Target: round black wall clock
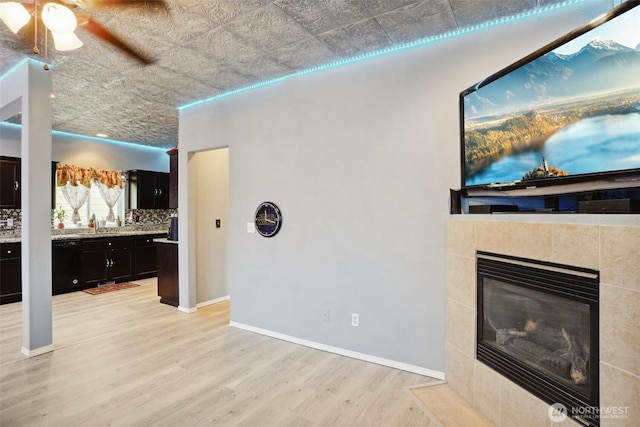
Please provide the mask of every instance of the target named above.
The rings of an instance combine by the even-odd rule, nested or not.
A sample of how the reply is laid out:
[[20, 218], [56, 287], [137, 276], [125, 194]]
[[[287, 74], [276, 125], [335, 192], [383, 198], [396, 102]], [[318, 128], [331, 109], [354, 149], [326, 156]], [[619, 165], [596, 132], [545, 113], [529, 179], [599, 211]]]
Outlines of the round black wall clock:
[[265, 237], [272, 237], [276, 235], [280, 229], [282, 224], [282, 217], [281, 212], [277, 205], [271, 202], [263, 202], [257, 207], [255, 214], [255, 226], [258, 233]]

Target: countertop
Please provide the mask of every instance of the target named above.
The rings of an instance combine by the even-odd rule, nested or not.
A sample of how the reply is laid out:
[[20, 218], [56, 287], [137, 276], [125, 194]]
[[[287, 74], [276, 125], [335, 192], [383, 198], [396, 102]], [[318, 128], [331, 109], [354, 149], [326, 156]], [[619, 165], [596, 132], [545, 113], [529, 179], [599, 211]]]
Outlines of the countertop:
[[[166, 230], [123, 230], [113, 231], [107, 229], [103, 231], [93, 232], [92, 231], [86, 232], [75, 233], [53, 234], [51, 237], [52, 241], [65, 240], [82, 240], [107, 237], [119, 237], [132, 236], [151, 235], [166, 234]], [[21, 237], [0, 237], [0, 243], [8, 243], [21, 242]]]

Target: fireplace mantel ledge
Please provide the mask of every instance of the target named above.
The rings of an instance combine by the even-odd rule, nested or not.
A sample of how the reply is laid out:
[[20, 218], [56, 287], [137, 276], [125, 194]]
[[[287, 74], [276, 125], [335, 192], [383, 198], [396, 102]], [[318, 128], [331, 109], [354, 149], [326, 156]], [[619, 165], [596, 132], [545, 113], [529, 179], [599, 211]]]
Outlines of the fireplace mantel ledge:
[[449, 215], [449, 219], [459, 221], [491, 221], [514, 222], [541, 223], [580, 224], [626, 226], [640, 226], [640, 214], [603, 214], [599, 215], [581, 214], [520, 214], [496, 213], [494, 214], [469, 214]]

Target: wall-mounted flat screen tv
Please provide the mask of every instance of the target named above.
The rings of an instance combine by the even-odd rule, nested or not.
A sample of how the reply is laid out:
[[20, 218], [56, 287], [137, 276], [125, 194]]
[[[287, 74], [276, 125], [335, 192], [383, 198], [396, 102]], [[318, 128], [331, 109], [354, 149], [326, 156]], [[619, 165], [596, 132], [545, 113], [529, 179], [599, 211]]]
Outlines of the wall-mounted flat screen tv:
[[640, 185], [640, 1], [627, 1], [599, 18], [555, 41], [464, 91], [460, 95], [460, 111], [462, 150], [462, 186], [468, 189], [520, 189], [546, 187], [554, 184], [587, 183], [601, 180], [618, 181], [622, 189], [627, 181], [632, 188]]

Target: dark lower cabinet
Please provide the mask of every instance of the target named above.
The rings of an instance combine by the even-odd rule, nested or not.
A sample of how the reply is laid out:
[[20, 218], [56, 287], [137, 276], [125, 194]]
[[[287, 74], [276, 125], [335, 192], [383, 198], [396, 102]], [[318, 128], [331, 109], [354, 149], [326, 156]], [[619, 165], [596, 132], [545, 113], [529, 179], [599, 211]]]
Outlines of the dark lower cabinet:
[[166, 237], [166, 233], [162, 234], [141, 236], [135, 237], [135, 248], [134, 252], [135, 270], [135, 278], [138, 279], [153, 277], [157, 276], [157, 243], [153, 241], [156, 238]]
[[61, 240], [52, 242], [52, 293], [53, 295], [82, 290], [82, 248], [80, 240]]
[[178, 246], [177, 242], [167, 242], [159, 242], [157, 247], [158, 269], [158, 294], [160, 297], [160, 302], [174, 306], [179, 306], [178, 265]]
[[[52, 240], [52, 294], [54, 295], [87, 289], [109, 282], [120, 282], [158, 276], [158, 262], [165, 262], [158, 258], [157, 245], [154, 239], [166, 237], [165, 232], [141, 236], [125, 236], [89, 238], [78, 240]], [[0, 304], [22, 301], [21, 282], [21, 242], [0, 243]], [[169, 259], [175, 258], [171, 265], [165, 265], [163, 271], [174, 269], [172, 273], [166, 273], [165, 277], [175, 277], [175, 291], [167, 291], [165, 302], [178, 306], [177, 287], [177, 244], [170, 244], [175, 250], [175, 255], [169, 255]]]
[[21, 301], [22, 297], [21, 288], [21, 243], [16, 242], [12, 243], [6, 243], [0, 244], [0, 304]]
[[134, 239], [131, 237], [115, 237], [111, 238], [104, 238], [88, 239], [82, 242], [82, 261], [83, 283], [84, 288], [88, 288], [97, 286], [103, 283], [113, 281], [117, 283], [133, 279], [133, 257]]

